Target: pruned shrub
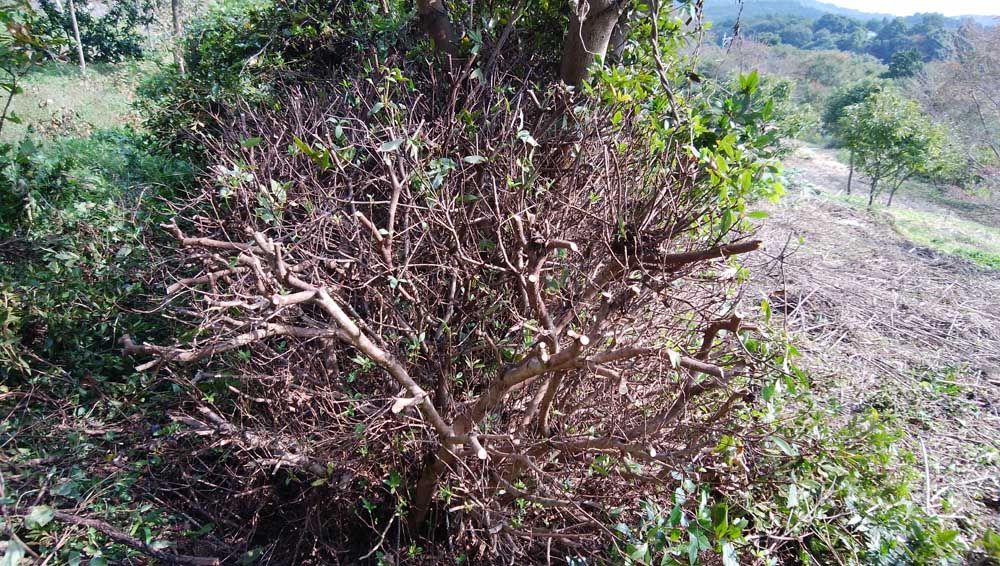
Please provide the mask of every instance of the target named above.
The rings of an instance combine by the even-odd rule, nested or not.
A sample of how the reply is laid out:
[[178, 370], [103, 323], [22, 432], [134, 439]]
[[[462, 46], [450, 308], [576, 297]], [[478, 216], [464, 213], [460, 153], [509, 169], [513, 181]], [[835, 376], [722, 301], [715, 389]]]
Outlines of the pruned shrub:
[[[357, 532], [370, 532], [358, 552], [387, 550], [386, 538], [451, 542], [455, 554], [533, 556], [547, 548], [562, 555], [602, 556], [616, 540], [605, 525], [635, 512], [638, 497], [671, 493], [679, 471], [715, 475], [720, 434], [738, 434], [752, 422], [735, 417], [757, 396], [769, 360], [751, 355], [742, 341], [752, 331], [737, 310], [742, 272], [734, 258], [759, 248], [741, 221], [748, 200], [779, 190], [772, 173], [776, 138], [767, 134], [768, 109], [756, 101], [758, 78], [751, 74], [732, 93], [717, 87], [686, 103], [664, 88], [663, 77], [624, 67], [605, 71], [583, 93], [523, 77], [510, 69], [531, 69], [532, 58], [515, 35], [490, 58], [446, 68], [398, 49], [372, 54], [296, 84], [275, 85], [273, 101], [263, 106], [251, 98], [215, 106], [209, 121], [222, 126], [198, 137], [209, 160], [199, 197], [179, 207], [176, 222], [165, 226], [178, 245], [162, 283], [190, 333], [174, 346], [129, 340], [127, 351], [145, 358], [140, 369], [166, 372], [196, 395], [182, 428], [229, 444], [249, 483], [260, 486], [279, 468], [323, 511], [314, 539], [358, 547]], [[199, 362], [199, 377], [192, 381], [178, 362]], [[675, 41], [686, 32], [678, 19]]]
[[[123, 342], [141, 370], [166, 376], [185, 399], [171, 415], [174, 440], [166, 488], [211, 516], [251, 518], [250, 525], [226, 524], [253, 559], [284, 563], [384, 560], [545, 562], [559, 557], [570, 563], [695, 561], [711, 553], [732, 565], [741, 553], [762, 561], [835, 556], [863, 539], [848, 534], [824, 547], [813, 534], [824, 521], [804, 521], [800, 538], [762, 539], [774, 514], [791, 517], [788, 507], [754, 505], [777, 496], [796, 470], [819, 471], [795, 449], [797, 429], [780, 427], [776, 391], [805, 381], [740, 310], [746, 272], [738, 258], [760, 249], [745, 218], [753, 200], [781, 194], [776, 168], [780, 127], [755, 72], [732, 83], [690, 83], [681, 48], [698, 30], [696, 4], [651, 13], [640, 5], [628, 16], [632, 34], [616, 65], [600, 68], [574, 88], [554, 79], [560, 57], [540, 38], [566, 17], [556, 9], [481, 6], [468, 30], [432, 32], [438, 52], [414, 33], [372, 35], [372, 30], [407, 31], [407, 14], [394, 4], [353, 13], [356, 4], [343, 2], [310, 17], [318, 3], [286, 3], [204, 23], [203, 38], [232, 38], [233, 60], [204, 46], [206, 59], [192, 58], [187, 79], [157, 78], [147, 110], [150, 126], [198, 153], [205, 174], [162, 229], [174, 239], [152, 284], [166, 291], [163, 311], [185, 329], [172, 343], [136, 334]], [[428, 29], [441, 12], [420, 11], [436, 2], [420, 2], [417, 9]], [[455, 27], [466, 25], [469, 6], [457, 2]], [[313, 26], [348, 14], [343, 26]], [[217, 498], [205, 492], [204, 485], [221, 486]]]

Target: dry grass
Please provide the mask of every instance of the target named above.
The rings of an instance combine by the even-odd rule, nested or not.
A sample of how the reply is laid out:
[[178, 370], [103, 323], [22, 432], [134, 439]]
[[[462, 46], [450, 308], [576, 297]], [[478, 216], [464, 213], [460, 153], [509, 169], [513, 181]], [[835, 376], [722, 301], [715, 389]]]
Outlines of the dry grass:
[[[784, 262], [771, 264], [756, 291], [769, 299], [775, 312], [783, 312], [786, 329], [798, 338], [806, 366], [830, 400], [852, 413], [871, 407], [903, 426], [918, 464], [929, 469], [930, 486], [916, 496], [936, 513], [964, 520], [975, 530], [1000, 525], [998, 498], [1000, 488], [1000, 352], [1000, 274], [912, 242], [896, 232], [886, 212], [871, 212], [829, 196], [828, 187], [838, 190], [846, 184], [846, 168], [824, 153], [811, 150], [807, 160], [800, 153], [787, 164], [799, 170], [788, 197], [778, 206], [772, 206], [760, 232], [772, 254], [784, 249]], [[905, 219], [929, 214], [918, 207], [921, 203], [905, 202], [894, 213]]]

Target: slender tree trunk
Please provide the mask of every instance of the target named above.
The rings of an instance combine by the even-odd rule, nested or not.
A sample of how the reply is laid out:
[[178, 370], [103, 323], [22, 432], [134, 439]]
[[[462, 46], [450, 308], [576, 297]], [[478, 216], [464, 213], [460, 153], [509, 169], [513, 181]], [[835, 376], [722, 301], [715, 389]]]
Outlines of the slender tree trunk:
[[877, 190], [878, 180], [877, 178], [873, 178], [871, 183], [868, 202], [868, 206], [869, 210], [872, 207]]
[[852, 184], [854, 169], [854, 150], [852, 149], [850, 153], [849, 166], [849, 174], [847, 184], [847, 194], [850, 195], [852, 190]]
[[609, 62], [616, 63], [620, 61], [625, 48], [629, 33], [629, 24], [628, 11], [626, 8], [622, 13], [613, 29], [610, 39], [609, 52], [607, 58]]
[[893, 198], [896, 193], [901, 187], [904, 182], [910, 177], [906, 176], [898, 181], [893, 187], [890, 192], [887, 202], [887, 207], [891, 207], [892, 202]]
[[173, 25], [174, 59], [182, 76], [186, 75], [186, 67], [183, 55], [182, 43], [183, 29], [181, 0], [171, 0], [172, 17]]
[[443, 0], [418, 0], [417, 9], [421, 26], [432, 39], [436, 49], [450, 55], [456, 54], [457, 46], [454, 41], [454, 35], [447, 9], [444, 4]]
[[82, 74], [86, 72], [86, 64], [76, 13], [75, 4], [74, 0], [68, 0], [68, 7], [70, 14], [73, 33], [79, 62], [79, 66]]
[[577, 86], [587, 77], [590, 66], [598, 56], [603, 61], [607, 52], [612, 33], [622, 12], [624, 3], [612, 0], [579, 0], [579, 5], [570, 17], [570, 24], [564, 43], [560, 71], [560, 76], [566, 84]]

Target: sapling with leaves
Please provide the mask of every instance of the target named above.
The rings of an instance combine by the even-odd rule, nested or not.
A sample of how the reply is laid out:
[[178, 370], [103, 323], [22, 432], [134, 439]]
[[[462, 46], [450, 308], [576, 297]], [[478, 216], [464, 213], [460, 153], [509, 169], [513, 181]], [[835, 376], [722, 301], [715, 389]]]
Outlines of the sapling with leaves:
[[[0, 45], [0, 98], [0, 134], [6, 122], [19, 123], [19, 119], [10, 109], [13, 98], [24, 91], [21, 85], [23, 77], [44, 58], [45, 40], [34, 33], [33, 26], [36, 16], [28, 1], [17, 1], [0, 5]], [[0, 154], [4, 153], [2, 144], [0, 146]]]
[[[840, 88], [831, 95], [825, 103], [821, 121], [824, 131], [831, 135], [838, 144], [844, 145], [846, 138], [851, 132], [851, 124], [844, 120], [846, 109], [851, 106], [862, 102], [872, 95], [882, 90], [883, 86], [880, 81], [866, 80], [855, 84]], [[855, 153], [853, 148], [848, 147], [850, 152], [849, 163], [849, 170], [846, 193], [851, 195], [855, 168]]]
[[851, 150], [854, 156], [855, 165], [870, 179], [868, 206], [872, 206], [878, 194], [884, 190], [888, 190], [887, 206], [891, 206], [893, 197], [904, 182], [916, 176], [931, 176], [947, 168], [949, 164], [945, 133], [941, 127], [932, 123], [924, 114], [916, 101], [906, 99], [894, 91], [884, 89], [873, 93], [859, 103], [846, 107], [839, 126], [845, 146]]

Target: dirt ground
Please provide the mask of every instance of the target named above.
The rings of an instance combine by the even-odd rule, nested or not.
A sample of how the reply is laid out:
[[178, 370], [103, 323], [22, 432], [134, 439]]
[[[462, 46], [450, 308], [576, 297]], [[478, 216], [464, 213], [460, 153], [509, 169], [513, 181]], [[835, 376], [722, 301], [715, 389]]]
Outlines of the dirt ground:
[[[767, 274], [753, 291], [759, 299], [767, 296], [778, 319], [796, 339], [804, 356], [799, 365], [810, 370], [815, 388], [853, 413], [872, 407], [906, 428], [908, 445], [920, 467], [926, 467], [930, 480], [923, 493], [913, 494], [935, 513], [949, 516], [975, 531], [988, 527], [996, 532], [1000, 526], [1000, 273], [907, 241], [894, 230], [891, 216], [850, 205], [830, 196], [846, 187], [847, 168], [824, 149], [802, 148], [786, 161], [791, 187], [782, 202], [765, 208], [771, 215], [760, 224], [767, 251], [753, 268], [758, 275]], [[901, 194], [894, 206], [917, 207], [941, 206]], [[994, 211], [985, 205], [970, 214], [990, 222]]]

